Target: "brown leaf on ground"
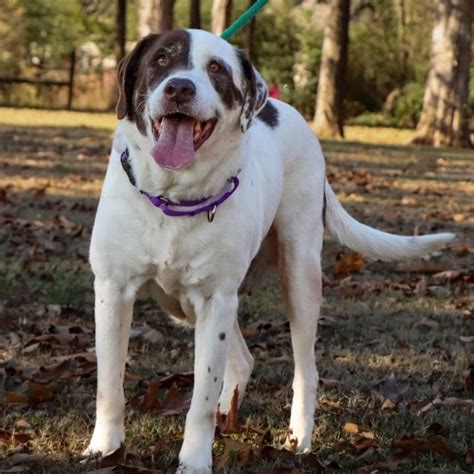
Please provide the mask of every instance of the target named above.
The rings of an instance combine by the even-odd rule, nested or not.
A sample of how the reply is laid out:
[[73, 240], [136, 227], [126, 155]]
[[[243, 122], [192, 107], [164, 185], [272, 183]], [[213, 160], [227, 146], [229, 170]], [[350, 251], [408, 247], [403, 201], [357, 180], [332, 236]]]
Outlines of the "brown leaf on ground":
[[378, 462], [374, 464], [367, 465], [360, 468], [355, 471], [358, 474], [369, 474], [379, 472], [393, 471], [402, 472], [406, 472], [400, 469], [400, 465], [405, 463], [412, 462], [416, 458], [416, 454], [413, 452], [402, 452], [395, 455], [383, 461]]
[[190, 403], [190, 397], [183, 396], [179, 391], [175, 383], [173, 383], [171, 387], [167, 392], [162, 401], [160, 401], [159, 396], [161, 386], [159, 379], [154, 379], [149, 382], [147, 390], [141, 402], [138, 397], [137, 397], [129, 402], [138, 412], [145, 413], [155, 412], [163, 416], [175, 415], [183, 413], [189, 409]]
[[52, 365], [40, 367], [37, 371], [30, 375], [29, 378], [31, 380], [38, 383], [49, 383], [55, 380], [66, 379], [72, 377], [71, 366], [71, 360], [66, 360]]
[[240, 426], [238, 422], [238, 399], [239, 393], [238, 386], [236, 386], [233, 392], [231, 402], [231, 406], [229, 412], [225, 414], [220, 413], [220, 405], [218, 405], [216, 416], [216, 426], [218, 427], [220, 434], [242, 433], [243, 427]]
[[382, 403], [382, 408], [394, 408], [397, 404], [400, 398], [399, 390], [394, 372], [392, 372], [384, 381], [376, 385], [372, 388], [373, 392]]
[[142, 413], [149, 413], [149, 412], [161, 409], [161, 404], [158, 397], [160, 386], [160, 381], [156, 379], [152, 379], [149, 383], [147, 390], [141, 403], [137, 403], [137, 401], [132, 400], [131, 403], [134, 408]]
[[428, 440], [416, 438], [412, 436], [405, 436], [392, 441], [392, 446], [405, 452], [422, 453], [433, 453], [441, 455], [447, 458], [452, 459], [456, 457], [456, 453], [449, 447], [441, 437], [435, 436]]
[[180, 414], [185, 412], [190, 408], [191, 399], [189, 396], [185, 397], [179, 391], [176, 385], [177, 384], [173, 384], [167, 393], [164, 399], [162, 404], [162, 408], [158, 410], [158, 413], [163, 416], [166, 416]]
[[214, 469], [219, 470], [228, 467], [248, 467], [253, 461], [255, 456], [251, 445], [229, 438], [224, 438], [220, 441], [224, 445], [224, 449], [223, 453], [215, 457], [214, 464]]
[[160, 379], [160, 387], [164, 388], [168, 388], [175, 383], [178, 387], [187, 386], [192, 386], [194, 381], [194, 372], [190, 371], [188, 372], [176, 373], [168, 375]]
[[131, 453], [128, 453], [124, 445], [121, 445], [117, 450], [101, 459], [99, 465], [99, 469], [93, 471], [89, 471], [88, 474], [105, 474], [118, 472], [124, 474], [133, 474], [137, 473], [150, 474], [164, 474], [163, 471], [156, 470], [143, 467], [143, 464], [137, 456]]
[[468, 399], [462, 399], [455, 397], [448, 397], [444, 399], [438, 396], [437, 398], [420, 408], [417, 413], [419, 415], [425, 413], [429, 411], [437, 406], [443, 406], [457, 408], [467, 408], [474, 409], [474, 400]]
[[343, 382], [339, 381], [340, 380], [332, 379], [320, 378], [319, 381], [322, 386], [327, 389], [332, 389], [339, 388], [344, 385]]
[[355, 434], [359, 432], [359, 428], [357, 424], [348, 422], [344, 424], [343, 429], [346, 433]]
[[355, 272], [366, 267], [366, 265], [361, 254], [357, 252], [340, 252], [337, 257], [336, 263], [333, 269], [333, 275], [338, 278], [343, 278], [347, 276], [351, 273]]
[[271, 446], [264, 446], [260, 452], [261, 459], [272, 462], [273, 464], [283, 462], [293, 462], [297, 461], [300, 466], [305, 469], [310, 469], [312, 473], [322, 471], [327, 467], [312, 453], [306, 454], [301, 454], [297, 455], [293, 452], [286, 449], [278, 449]]
[[466, 464], [470, 465], [474, 464], [474, 452], [472, 451], [467, 451], [465, 460]]
[[4, 430], [6, 429], [0, 429], [0, 446], [10, 446], [20, 444], [25, 444], [33, 438], [33, 432], [23, 433], [18, 433], [14, 431]]
[[428, 434], [434, 434], [445, 435], [445, 431], [443, 427], [440, 423], [433, 423], [413, 433], [414, 438], [423, 438]]
[[34, 453], [16, 453], [9, 456], [4, 460], [10, 465], [25, 464], [33, 464], [42, 462], [46, 457], [44, 454]]
[[463, 373], [462, 377], [464, 388], [466, 391], [470, 392], [474, 392], [474, 364], [471, 364]]
[[[55, 396], [54, 392], [49, 389], [43, 385], [32, 381], [28, 381], [28, 389], [23, 388], [24, 391], [12, 392], [5, 392], [3, 401], [1, 402], [4, 404], [14, 404], [31, 406], [40, 404], [41, 403], [52, 400]], [[30, 393], [24, 393], [25, 391]]]

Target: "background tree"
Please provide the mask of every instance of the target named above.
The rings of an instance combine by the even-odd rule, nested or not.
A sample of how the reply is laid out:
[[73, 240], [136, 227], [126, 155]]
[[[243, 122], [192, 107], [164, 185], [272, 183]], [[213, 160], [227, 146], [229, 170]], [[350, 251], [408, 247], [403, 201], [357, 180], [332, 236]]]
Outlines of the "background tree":
[[232, 0], [214, 0], [212, 6], [212, 26], [211, 26], [213, 34], [219, 35], [230, 25], [232, 12]]
[[348, 44], [348, 33], [350, 10], [350, 0], [331, 0], [329, 14], [325, 26], [316, 106], [314, 122], [316, 133], [322, 137], [330, 137], [343, 136], [343, 89], [347, 62]]
[[436, 0], [436, 18], [432, 36], [432, 51], [430, 69], [423, 102], [423, 110], [413, 142], [417, 144], [424, 144], [438, 147], [445, 146], [472, 147], [469, 130], [469, 73], [471, 50], [472, 22], [472, 12], [473, 4], [472, 0]]
[[137, 11], [138, 9], [138, 35], [140, 39], [152, 32], [162, 32], [172, 30], [174, 22], [174, 12], [175, 0], [138, 0]]
[[200, 9], [201, 5], [200, 4], [200, 0], [190, 0], [189, 8], [190, 12], [190, 26], [191, 28], [200, 29], [201, 27], [201, 20]]

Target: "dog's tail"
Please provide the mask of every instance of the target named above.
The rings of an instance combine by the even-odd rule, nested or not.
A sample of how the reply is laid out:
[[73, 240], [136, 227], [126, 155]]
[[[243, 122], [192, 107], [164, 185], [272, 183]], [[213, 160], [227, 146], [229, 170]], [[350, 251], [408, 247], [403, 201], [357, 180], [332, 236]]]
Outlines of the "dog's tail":
[[326, 224], [329, 231], [339, 242], [348, 247], [361, 253], [368, 258], [384, 260], [399, 260], [422, 256], [438, 249], [455, 238], [453, 233], [442, 233], [419, 236], [400, 236], [380, 231], [359, 222], [347, 213], [338, 200], [327, 180], [325, 180], [325, 207], [324, 211]]

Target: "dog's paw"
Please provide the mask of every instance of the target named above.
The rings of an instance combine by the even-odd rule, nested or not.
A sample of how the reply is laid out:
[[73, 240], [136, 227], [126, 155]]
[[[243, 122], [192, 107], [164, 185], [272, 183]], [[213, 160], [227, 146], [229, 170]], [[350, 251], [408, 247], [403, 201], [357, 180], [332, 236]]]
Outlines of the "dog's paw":
[[124, 430], [122, 427], [112, 426], [104, 426], [96, 425], [92, 438], [88, 446], [82, 455], [87, 457], [97, 455], [104, 457], [116, 451], [123, 444], [125, 439]]
[[291, 430], [287, 437], [283, 445], [284, 449], [292, 452], [298, 454], [305, 454], [311, 452], [311, 436], [301, 436], [301, 438], [293, 434], [293, 430]]
[[180, 464], [177, 471], [176, 470], [176, 474], [212, 474], [212, 467], [210, 466], [203, 468], [196, 468], [187, 466], [183, 464]]

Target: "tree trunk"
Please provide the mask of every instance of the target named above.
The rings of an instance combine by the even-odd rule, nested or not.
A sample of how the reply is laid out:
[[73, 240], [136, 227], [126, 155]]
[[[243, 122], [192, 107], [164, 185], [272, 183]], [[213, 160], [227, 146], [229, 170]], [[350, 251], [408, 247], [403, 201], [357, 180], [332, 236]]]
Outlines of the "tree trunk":
[[139, 39], [143, 38], [152, 32], [153, 14], [153, 7], [156, 0], [138, 0], [137, 10], [138, 16], [138, 35]]
[[[126, 53], [126, 6], [127, 8], [126, 0], [117, 0], [116, 5], [116, 35], [115, 53], [117, 65], [125, 57]], [[108, 102], [108, 110], [114, 110], [118, 99], [118, 91], [117, 86], [114, 86], [111, 92]]]
[[200, 0], [190, 0], [190, 28], [199, 29], [201, 29], [201, 25], [200, 4]]
[[416, 133], [413, 143], [436, 146], [472, 147], [469, 131], [469, 73], [471, 49], [472, 21], [472, 0], [436, 0], [436, 18], [432, 36], [431, 64], [424, 96], [423, 110], [417, 126]]
[[212, 9], [212, 31], [214, 34], [219, 35], [229, 26], [231, 21], [232, 7], [232, 0], [213, 0]]
[[[251, 61], [254, 59], [254, 51], [253, 53], [254, 45], [254, 38], [256, 19], [255, 15], [245, 28], [244, 44], [244, 48], [246, 51], [248, 56]], [[251, 7], [255, 2], [255, 0], [249, 0], [248, 7]]]
[[175, 0], [157, 0], [156, 4], [157, 8], [158, 16], [158, 32], [162, 32], [169, 31], [173, 29], [174, 17], [174, 10]]
[[321, 137], [333, 137], [343, 136], [343, 91], [347, 61], [348, 43], [348, 29], [350, 13], [350, 0], [330, 0], [330, 12], [328, 16], [324, 34], [321, 63], [318, 86], [317, 98], [314, 122], [316, 134]]
[[138, 5], [138, 30], [139, 38], [142, 38], [150, 33], [163, 32], [168, 31], [173, 29], [174, 9], [175, 0], [139, 0]]

